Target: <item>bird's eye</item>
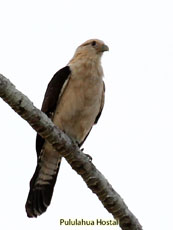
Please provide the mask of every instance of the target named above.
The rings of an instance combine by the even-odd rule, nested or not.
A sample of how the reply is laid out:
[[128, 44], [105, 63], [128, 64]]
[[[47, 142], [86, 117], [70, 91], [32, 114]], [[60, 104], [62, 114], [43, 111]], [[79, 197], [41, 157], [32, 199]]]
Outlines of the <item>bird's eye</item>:
[[96, 41], [94, 41], [90, 44], [93, 46], [97, 45], [96, 44]]

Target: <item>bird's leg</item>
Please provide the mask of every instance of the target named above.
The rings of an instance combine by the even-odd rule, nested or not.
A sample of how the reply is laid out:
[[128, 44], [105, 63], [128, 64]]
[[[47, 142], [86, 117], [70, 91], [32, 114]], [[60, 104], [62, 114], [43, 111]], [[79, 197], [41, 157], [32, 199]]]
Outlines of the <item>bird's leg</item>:
[[[79, 149], [86, 155], [90, 162], [91, 160], [92, 162], [92, 157], [88, 154], [86, 154], [82, 151], [84, 151], [84, 148], [83, 148]], [[78, 146], [80, 148], [80, 144], [76, 139], [72, 138], [71, 138]]]
[[92, 157], [88, 154], [84, 154], [88, 157], [89, 161], [92, 161]]
[[[87, 158], [90, 160], [88, 161], [92, 161], [92, 157], [88, 154], [83, 153], [88, 157]], [[79, 150], [83, 151], [82, 152], [84, 151], [84, 148], [83, 148]]]

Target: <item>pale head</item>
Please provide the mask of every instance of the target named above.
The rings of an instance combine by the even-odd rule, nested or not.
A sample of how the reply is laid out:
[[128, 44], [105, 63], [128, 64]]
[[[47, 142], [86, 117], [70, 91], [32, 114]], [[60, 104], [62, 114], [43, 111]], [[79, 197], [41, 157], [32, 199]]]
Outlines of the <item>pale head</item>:
[[108, 46], [104, 44], [104, 42], [98, 39], [92, 39], [88, 40], [82, 44], [76, 49], [79, 50], [88, 50], [86, 51], [90, 52], [100, 55], [105, 51], [108, 51], [109, 50]]
[[98, 39], [90, 39], [83, 43], [77, 48], [75, 53], [71, 61], [71, 62], [84, 59], [89, 59], [93, 61], [99, 61], [104, 51], [108, 51], [109, 49], [107, 45], [102, 41]]

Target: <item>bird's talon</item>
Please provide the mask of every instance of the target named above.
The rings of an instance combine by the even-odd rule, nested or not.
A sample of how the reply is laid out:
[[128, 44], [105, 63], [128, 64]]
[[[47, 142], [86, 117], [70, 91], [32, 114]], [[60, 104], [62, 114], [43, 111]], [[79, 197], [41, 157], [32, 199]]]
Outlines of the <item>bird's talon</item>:
[[88, 158], [91, 162], [92, 161], [92, 157], [88, 154], [85, 154]]

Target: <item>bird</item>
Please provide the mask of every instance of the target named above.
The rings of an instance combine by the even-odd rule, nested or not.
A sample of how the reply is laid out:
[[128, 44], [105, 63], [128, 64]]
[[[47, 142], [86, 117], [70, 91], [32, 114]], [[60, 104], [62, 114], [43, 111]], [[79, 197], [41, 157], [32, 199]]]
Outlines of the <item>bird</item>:
[[[101, 63], [101, 59], [103, 52], [110, 50], [107, 45], [102, 41], [98, 39], [90, 39], [80, 45], [76, 50], [72, 58], [67, 65], [55, 73], [53, 77], [50, 81], [47, 87], [41, 109], [53, 122], [57, 126], [81, 147], [89, 134], [92, 128], [98, 121], [103, 110], [105, 94], [105, 85], [103, 79], [104, 74]], [[36, 141], [37, 165], [33, 176], [30, 181], [30, 188], [25, 207], [28, 218], [39, 216], [46, 211], [51, 201], [61, 161], [62, 157], [57, 151], [53, 149], [52, 145], [45, 140], [37, 133]]]

